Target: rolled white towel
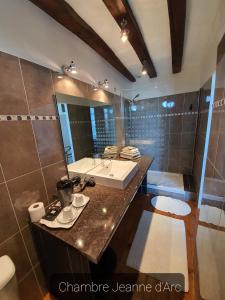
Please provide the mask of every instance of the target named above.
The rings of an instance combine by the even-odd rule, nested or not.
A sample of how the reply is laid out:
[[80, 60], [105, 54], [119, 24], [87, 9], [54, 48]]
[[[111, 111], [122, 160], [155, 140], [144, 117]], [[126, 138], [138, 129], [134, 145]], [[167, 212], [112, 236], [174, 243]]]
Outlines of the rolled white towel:
[[135, 147], [129, 146], [127, 146], [123, 148], [122, 151], [123, 152], [136, 153], [138, 150], [139, 152], [139, 149]]
[[105, 146], [104, 152], [108, 152], [106, 153], [113, 152], [118, 152], [118, 147], [116, 146], [107, 146], [106, 148]]
[[139, 158], [140, 157], [142, 156], [139, 154], [131, 156], [132, 155], [128, 155], [121, 153], [120, 152], [120, 157], [132, 160], [135, 159]]
[[123, 151], [120, 153], [123, 153], [129, 155], [133, 155], [140, 154], [139, 150], [135, 150], [137, 151], [128, 152], [130, 151]]
[[130, 153], [132, 152], [123, 151], [119, 153], [130, 156], [134, 156], [140, 154], [140, 152], [138, 151], [134, 152]]
[[117, 155], [118, 152], [104, 152], [104, 155]]

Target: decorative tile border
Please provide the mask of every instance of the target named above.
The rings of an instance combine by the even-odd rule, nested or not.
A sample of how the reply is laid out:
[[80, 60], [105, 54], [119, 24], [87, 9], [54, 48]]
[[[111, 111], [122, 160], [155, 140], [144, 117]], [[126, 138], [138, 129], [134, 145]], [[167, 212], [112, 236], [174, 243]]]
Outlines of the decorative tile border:
[[205, 109], [201, 111], [200, 110], [200, 114], [204, 114], [209, 113], [209, 109]]
[[225, 106], [225, 98], [218, 100], [213, 103], [213, 108], [217, 108], [223, 106]]
[[131, 116], [130, 118], [128, 117], [124, 118], [127, 119], [144, 119], [155, 118], [168, 117], [183, 116], [198, 115], [198, 114], [197, 110], [196, 112], [192, 112], [176, 113], [160, 114], [145, 115]]
[[56, 120], [60, 118], [57, 116], [46, 116], [30, 115], [0, 115], [0, 121], [21, 121], [38, 120], [44, 121], [49, 120]]
[[[116, 120], [129, 120], [148, 119], [155, 118], [168, 117], [185, 116], [198, 115], [198, 112], [196, 111], [194, 112], [186, 112], [180, 113], [156, 114], [143, 115], [139, 113], [137, 113], [137, 116], [125, 117], [117, 117], [108, 119], [107, 121], [113, 122]], [[79, 124], [84, 124], [91, 123], [90, 121], [70, 121], [71, 126], [72, 125]], [[96, 124], [101, 123], [105, 123], [106, 120], [105, 119], [101, 119], [99, 120], [95, 120]]]
[[214, 109], [213, 114], [220, 114], [225, 113], [225, 109], [221, 109], [219, 110], [215, 110]]
[[[57, 120], [60, 118], [57, 116], [50, 116], [30, 115], [0, 115], [0, 121], [21, 121], [38, 120], [42, 121], [51, 120]], [[117, 117], [106, 120], [112, 122], [113, 122], [117, 119], [123, 120], [124, 119], [147, 119], [152, 118], [171, 117], [178, 116], [195, 115], [199, 113], [197, 112], [185, 112], [183, 113], [177, 113], [159, 114], [143, 115], [139, 114], [138, 116], [124, 117]], [[90, 123], [90, 121], [71, 121], [70, 124], [81, 124]], [[220, 106], [225, 105], [225, 99], [223, 99], [216, 102], [219, 102], [216, 107]], [[96, 120], [96, 123], [103, 123], [106, 121], [103, 119], [99, 120]], [[224, 100], [223, 101], [223, 102], [220, 101]]]
[[[108, 121], [122, 120], [139, 119], [144, 119], [155, 118], [168, 117], [172, 117], [177, 116], [198, 115], [198, 113], [196, 110], [195, 112], [191, 112], [177, 113], [159, 114], [154, 114], [144, 115], [137, 113], [137, 116], [125, 117], [117, 117], [106, 120]], [[70, 124], [75, 124], [90, 123], [90, 121], [70, 121]], [[101, 119], [99, 120], [95, 120], [96, 124], [97, 123], [105, 122], [105, 119]]]
[[[71, 125], [80, 124], [89, 124], [92, 122], [90, 121], [71, 121], [69, 122]], [[95, 122], [96, 124], [101, 123], [105, 123], [106, 121], [105, 119], [101, 119], [99, 120], [95, 120]], [[107, 119], [107, 122], [113, 122], [115, 121], [115, 117], [114, 119]]]

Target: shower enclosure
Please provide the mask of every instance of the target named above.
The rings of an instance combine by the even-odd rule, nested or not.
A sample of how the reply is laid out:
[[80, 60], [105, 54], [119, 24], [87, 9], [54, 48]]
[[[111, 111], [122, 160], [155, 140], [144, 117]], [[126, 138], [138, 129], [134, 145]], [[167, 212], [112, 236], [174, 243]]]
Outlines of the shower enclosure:
[[[184, 188], [183, 175], [192, 175], [193, 169], [194, 152], [196, 131], [198, 112], [198, 92], [186, 93], [153, 98], [143, 99], [141, 92], [138, 98], [131, 102], [124, 97], [124, 113], [125, 141], [126, 145], [131, 145], [139, 148], [142, 155], [147, 155], [154, 156], [154, 161], [148, 174], [148, 186], [149, 190], [157, 194], [167, 194], [174, 193], [180, 196], [184, 195]], [[132, 94], [136, 95], [138, 91], [133, 91]]]

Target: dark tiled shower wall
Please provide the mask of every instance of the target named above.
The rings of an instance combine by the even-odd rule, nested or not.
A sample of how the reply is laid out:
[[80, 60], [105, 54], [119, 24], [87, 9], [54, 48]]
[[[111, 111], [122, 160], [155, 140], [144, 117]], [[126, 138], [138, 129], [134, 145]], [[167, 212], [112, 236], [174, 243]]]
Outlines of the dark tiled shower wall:
[[[187, 174], [192, 174], [194, 153], [195, 139], [198, 110], [198, 92], [191, 92], [189, 93], [180, 94], [157, 98], [153, 98], [137, 101], [133, 107], [126, 102], [125, 107], [125, 130], [126, 144], [137, 146], [140, 150], [141, 154], [154, 156], [155, 159], [151, 169], [154, 170]], [[166, 103], [174, 103], [174, 107], [164, 107]]]
[[68, 104], [68, 113], [70, 122], [70, 126], [73, 144], [75, 160], [78, 160], [85, 157], [91, 157], [92, 154], [94, 150], [94, 146], [92, 138], [92, 131], [89, 106], [86, 106], [72, 105]]
[[211, 82], [212, 78], [210, 78], [203, 86], [200, 90], [199, 105], [199, 113], [197, 125], [196, 140], [195, 153], [194, 158], [194, 162], [193, 175], [196, 188], [197, 192], [199, 189], [200, 184], [202, 169], [203, 158], [205, 146], [206, 133], [208, 121], [209, 107], [210, 102], [209, 101], [209, 97], [211, 93]]
[[[98, 154], [102, 154], [106, 146], [116, 144], [116, 133], [115, 127], [116, 121], [114, 113], [115, 105], [107, 105], [95, 106], [93, 107], [94, 113], [93, 112], [94, 118], [93, 125], [91, 121], [90, 108], [91, 107], [87, 106], [75, 105], [67, 104], [70, 123], [71, 134], [72, 136], [75, 159], [76, 161], [85, 157], [91, 157], [94, 153]], [[93, 137], [92, 129], [95, 129], [95, 137]]]
[[[113, 106], [103, 106], [95, 107], [94, 110], [95, 118], [96, 138], [94, 141], [94, 147], [95, 153], [103, 153], [106, 146], [111, 145], [115, 145], [116, 143], [116, 118], [115, 120], [116, 109], [115, 105]], [[107, 114], [106, 116], [105, 112], [106, 110]]]

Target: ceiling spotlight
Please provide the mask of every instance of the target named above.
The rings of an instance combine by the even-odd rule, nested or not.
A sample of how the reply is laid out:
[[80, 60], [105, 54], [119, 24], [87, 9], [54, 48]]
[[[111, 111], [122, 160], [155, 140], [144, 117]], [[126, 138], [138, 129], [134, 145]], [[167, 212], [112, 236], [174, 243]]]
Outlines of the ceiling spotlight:
[[75, 65], [73, 61], [71, 61], [71, 63], [69, 67], [70, 70], [69, 70], [72, 74], [76, 74], [77, 72], [76, 66]]
[[57, 73], [57, 77], [58, 79], [62, 79], [65, 74], [64, 68], [65, 70], [64, 66], [62, 66], [60, 71], [58, 72]]
[[57, 77], [58, 79], [62, 79], [64, 74], [59, 72], [58, 74], [57, 72]]
[[77, 69], [75, 64], [73, 60], [72, 62], [71, 60], [70, 65], [66, 66], [64, 66], [64, 70], [67, 72], [72, 74], [76, 74], [77, 73]]
[[121, 38], [122, 42], [126, 42], [128, 39], [129, 31], [127, 27], [127, 20], [125, 19], [124, 18], [121, 22]]
[[104, 82], [104, 86], [105, 88], [109, 88], [109, 83], [107, 79], [105, 79]]
[[109, 88], [109, 82], [106, 78], [103, 82], [99, 81], [98, 84], [98, 86], [99, 88], [103, 87], [107, 89]]
[[92, 89], [93, 91], [97, 91], [99, 89], [96, 85], [92, 85]]
[[128, 39], [128, 35], [125, 29], [122, 29], [121, 32], [121, 38], [122, 42], [126, 42]]
[[143, 67], [142, 71], [142, 75], [146, 75], [147, 73], [146, 69]]
[[146, 63], [147, 62], [143, 61], [142, 74], [142, 75], [146, 75], [147, 74]]

